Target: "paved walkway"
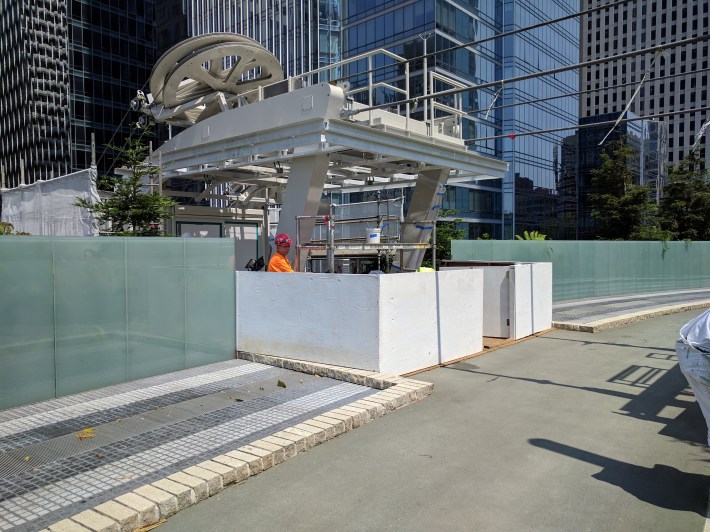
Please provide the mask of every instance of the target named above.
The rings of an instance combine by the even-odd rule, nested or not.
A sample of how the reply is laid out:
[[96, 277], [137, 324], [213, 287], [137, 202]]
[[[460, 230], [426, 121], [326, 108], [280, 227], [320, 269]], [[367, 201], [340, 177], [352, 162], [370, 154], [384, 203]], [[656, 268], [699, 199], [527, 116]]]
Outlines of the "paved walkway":
[[507, 531], [703, 532], [710, 484], [710, 454], [704, 444], [704, 421], [675, 361], [674, 344], [679, 327], [699, 313], [695, 311], [658, 317], [594, 334], [557, 330], [447, 367], [421, 373], [417, 378], [434, 383], [434, 393], [424, 401], [406, 407], [318, 448], [170, 518], [160, 532], [192, 532], [196, 530], [371, 531]]
[[[0, 530], [129, 530], [167, 519], [160, 530], [384, 530], [665, 530], [703, 531], [710, 474], [703, 419], [677, 367], [673, 346], [679, 327], [700, 311], [656, 317], [590, 335], [579, 331], [555, 330], [463, 362], [416, 376], [436, 384], [434, 396], [374, 423], [364, 423], [429, 394], [431, 388], [421, 381], [279, 360], [234, 360], [0, 412]], [[588, 302], [610, 312], [630, 312], [620, 300]], [[634, 295], [626, 303], [657, 305], [659, 300]], [[357, 426], [362, 428], [340, 439], [335, 437]], [[599, 322], [599, 313], [588, 312], [586, 319]], [[327, 445], [303, 452], [332, 438]], [[291, 457], [276, 469], [266, 469]]]
[[[386, 383], [371, 372], [335, 375], [340, 380], [242, 360], [234, 360], [127, 383], [0, 412], [0, 530], [107, 530], [132, 529], [151, 524], [220, 491], [224, 485], [242, 480], [363, 422], [404, 404], [403, 398], [419, 387], [410, 380]], [[407, 390], [397, 396], [396, 389], [404, 386]]]
[[553, 326], [560, 329], [575, 330], [586, 332], [595, 332], [649, 318], [684, 311], [710, 307], [710, 289], [698, 289], [696, 290], [686, 290], [586, 299], [553, 303]]

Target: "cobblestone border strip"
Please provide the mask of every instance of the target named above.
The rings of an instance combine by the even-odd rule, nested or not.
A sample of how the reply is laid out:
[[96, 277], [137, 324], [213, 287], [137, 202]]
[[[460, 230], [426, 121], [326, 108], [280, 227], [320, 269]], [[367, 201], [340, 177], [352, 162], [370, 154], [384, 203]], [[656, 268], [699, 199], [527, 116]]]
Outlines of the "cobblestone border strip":
[[710, 307], [710, 300], [667, 306], [621, 315], [590, 322], [584, 323], [556, 322], [552, 323], [553, 328], [565, 330], [594, 333], [619, 326], [629, 324], [648, 319], [665, 315]]
[[146, 485], [51, 525], [40, 532], [130, 532], [156, 523], [219, 492], [229, 485], [239, 483], [294, 456], [397, 409], [425, 398], [433, 392], [433, 384], [394, 375], [244, 352], [237, 352], [237, 358], [309, 374], [321, 376], [369, 387], [380, 391], [372, 395], [316, 416], [308, 420], [173, 474], [164, 479]]

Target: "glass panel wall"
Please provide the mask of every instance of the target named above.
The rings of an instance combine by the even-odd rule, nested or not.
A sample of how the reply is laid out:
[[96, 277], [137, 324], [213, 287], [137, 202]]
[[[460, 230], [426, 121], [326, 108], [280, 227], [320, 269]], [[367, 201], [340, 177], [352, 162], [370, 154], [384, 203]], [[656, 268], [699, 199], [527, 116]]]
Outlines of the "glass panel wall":
[[705, 288], [710, 287], [710, 270], [702, 266], [710, 263], [710, 242], [613, 241], [472, 241], [458, 240], [452, 242], [452, 259], [457, 260], [539, 262], [553, 262], [553, 301], [571, 300], [593, 297]]
[[7, 408], [117, 383], [233, 358], [235, 344], [235, 313], [234, 242], [230, 239], [98, 238], [0, 237], [0, 348], [0, 408]]

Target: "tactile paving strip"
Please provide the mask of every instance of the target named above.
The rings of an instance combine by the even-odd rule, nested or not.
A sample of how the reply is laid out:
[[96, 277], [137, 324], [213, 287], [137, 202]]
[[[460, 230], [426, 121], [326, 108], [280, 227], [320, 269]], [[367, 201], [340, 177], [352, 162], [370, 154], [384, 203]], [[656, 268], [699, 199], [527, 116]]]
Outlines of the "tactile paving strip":
[[197, 406], [194, 399], [188, 402], [178, 418], [162, 424], [157, 413], [138, 415], [139, 419], [120, 437], [116, 434], [105, 434], [97, 427], [98, 436], [87, 441], [106, 436], [106, 443], [99, 446], [91, 445], [83, 452], [61, 450], [62, 442], [51, 440], [33, 446], [42, 463], [37, 467], [24, 467], [22, 472], [0, 478], [0, 530], [36, 530], [135, 488], [232, 449], [328, 410], [376, 392], [370, 388], [323, 378], [304, 379], [300, 376], [300, 382], [242, 402], [226, 400], [223, 393], [202, 398]]
[[[220, 391], [232, 389], [237, 384], [243, 385], [265, 379], [274, 379], [284, 372], [275, 368], [254, 372], [204, 385], [158, 396], [150, 399], [132, 402], [128, 404], [93, 412], [53, 423], [37, 426], [29, 430], [0, 438], [0, 453], [20, 447], [27, 446], [70, 434], [86, 427], [92, 427], [125, 419], [140, 413], [162, 408]], [[0, 475], [4, 475], [2, 455], [0, 454]]]

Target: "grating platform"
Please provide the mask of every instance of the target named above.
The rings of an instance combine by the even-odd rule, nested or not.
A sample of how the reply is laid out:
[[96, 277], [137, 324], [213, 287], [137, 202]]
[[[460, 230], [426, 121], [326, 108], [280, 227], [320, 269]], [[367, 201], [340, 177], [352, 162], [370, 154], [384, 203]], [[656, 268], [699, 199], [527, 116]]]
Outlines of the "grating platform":
[[241, 360], [224, 362], [110, 387], [0, 412], [0, 530], [37, 530], [144, 485], [340, 406], [371, 395], [378, 391], [367, 387]]

